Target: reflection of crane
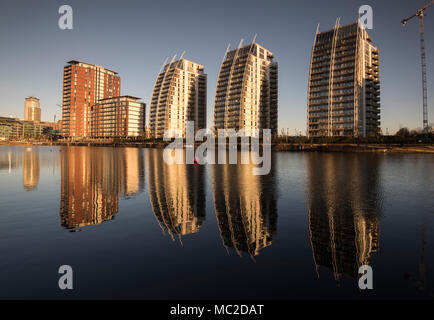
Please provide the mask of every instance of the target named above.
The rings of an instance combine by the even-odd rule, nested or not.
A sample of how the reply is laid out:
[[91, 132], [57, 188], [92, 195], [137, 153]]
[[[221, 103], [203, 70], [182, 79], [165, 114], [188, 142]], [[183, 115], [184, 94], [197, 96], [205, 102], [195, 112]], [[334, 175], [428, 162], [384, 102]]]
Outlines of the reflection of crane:
[[426, 56], [425, 52], [424, 29], [423, 18], [425, 15], [425, 10], [429, 7], [434, 4], [434, 0], [422, 8], [418, 9], [415, 14], [401, 21], [404, 27], [409, 20], [417, 16], [419, 18], [420, 38], [421, 52], [422, 74], [423, 96], [423, 129], [428, 129], [428, 120], [427, 97], [427, 89], [426, 66]]

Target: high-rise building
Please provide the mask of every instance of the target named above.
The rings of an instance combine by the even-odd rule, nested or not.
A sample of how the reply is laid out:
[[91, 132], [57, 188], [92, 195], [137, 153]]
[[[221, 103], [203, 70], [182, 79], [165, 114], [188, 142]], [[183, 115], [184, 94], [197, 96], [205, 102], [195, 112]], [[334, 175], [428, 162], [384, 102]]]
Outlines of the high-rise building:
[[337, 22], [334, 29], [316, 33], [311, 58], [308, 91], [308, 137], [333, 136], [347, 136], [362, 137], [379, 133], [380, 117], [379, 50], [373, 44], [366, 30], [357, 23], [342, 26]]
[[145, 104], [138, 101], [140, 98], [129, 96], [121, 96], [117, 97], [107, 98], [99, 100], [94, 106], [91, 106], [91, 137], [130, 137], [145, 136]]
[[277, 134], [278, 118], [278, 63], [273, 61], [273, 53], [255, 42], [244, 47], [241, 42], [237, 49], [227, 52], [221, 65], [217, 83], [214, 108], [214, 125], [215, 129], [233, 129], [237, 130], [244, 129], [246, 134], [250, 136], [254, 134], [257, 129], [271, 129], [273, 135]]
[[207, 76], [204, 72], [204, 66], [194, 62], [182, 58], [176, 61], [172, 61], [164, 66], [161, 72], [159, 73], [154, 86], [152, 98], [150, 106], [149, 123], [150, 136], [156, 138], [163, 138], [165, 130], [180, 130], [185, 137], [186, 121], [194, 121], [195, 125], [195, 132], [200, 129], [206, 128], [206, 98]]
[[25, 99], [24, 108], [24, 120], [27, 121], [33, 121], [40, 122], [41, 120], [41, 112], [39, 100], [38, 98], [31, 96]]
[[90, 111], [92, 106], [100, 99], [114, 97], [120, 95], [120, 78], [117, 73], [99, 66], [73, 60], [68, 62], [68, 66], [64, 66], [62, 115], [62, 131], [65, 136], [76, 137], [85, 137], [90, 135], [91, 127]]

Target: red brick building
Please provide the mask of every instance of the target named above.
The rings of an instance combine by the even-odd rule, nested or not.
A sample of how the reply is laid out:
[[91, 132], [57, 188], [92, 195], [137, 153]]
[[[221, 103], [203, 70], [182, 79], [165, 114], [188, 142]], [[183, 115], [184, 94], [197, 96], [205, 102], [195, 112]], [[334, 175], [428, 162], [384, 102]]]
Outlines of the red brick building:
[[101, 99], [120, 96], [120, 77], [115, 72], [97, 65], [88, 64], [83, 62], [72, 60], [64, 67], [63, 86], [62, 117], [62, 132], [64, 136], [71, 137], [86, 137], [90, 135], [91, 126], [90, 111], [92, 106]]

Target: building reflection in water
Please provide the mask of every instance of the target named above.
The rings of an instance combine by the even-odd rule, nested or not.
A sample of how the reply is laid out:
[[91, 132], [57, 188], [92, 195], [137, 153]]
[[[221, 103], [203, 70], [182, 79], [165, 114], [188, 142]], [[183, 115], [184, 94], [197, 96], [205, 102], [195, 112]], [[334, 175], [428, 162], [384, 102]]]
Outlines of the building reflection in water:
[[38, 148], [25, 148], [22, 153], [22, 172], [23, 186], [25, 190], [30, 191], [35, 190], [37, 187], [39, 182], [40, 168], [40, 161]]
[[22, 148], [14, 148], [10, 149], [6, 152], [0, 153], [0, 170], [7, 170], [11, 174], [12, 170], [19, 169], [21, 166], [22, 172], [22, 180], [23, 188], [28, 191], [36, 190], [39, 182], [40, 172], [40, 160], [39, 149], [34, 147], [24, 147]]
[[118, 210], [119, 202], [119, 197], [130, 197], [143, 191], [144, 187], [143, 156], [143, 150], [134, 148], [112, 148], [66, 147], [61, 149], [60, 155], [61, 159], [61, 195], [60, 208], [61, 226], [70, 229], [99, 224], [105, 221], [113, 219]]
[[222, 240], [225, 247], [235, 249], [239, 256], [242, 256], [242, 252], [248, 253], [252, 257], [257, 256], [260, 252], [260, 250], [272, 244], [272, 236], [277, 230], [277, 197], [274, 172], [274, 160], [272, 157], [271, 172], [267, 175], [253, 175], [252, 169], [254, 164], [238, 164], [240, 165], [221, 164], [211, 165], [214, 203], [215, 211]]
[[186, 164], [173, 164], [169, 165], [164, 162], [162, 150], [150, 149], [146, 153], [146, 171], [148, 178], [148, 189], [151, 203], [154, 214], [159, 224], [163, 231], [167, 231], [174, 241], [177, 237], [181, 242], [181, 236], [198, 232], [200, 229], [206, 216], [205, 191], [205, 166]]
[[21, 163], [21, 159], [17, 156], [17, 152], [9, 149], [7, 152], [1, 152], [0, 155], [0, 171], [7, 171], [10, 175], [12, 171], [13, 170], [19, 167]]
[[331, 270], [337, 280], [343, 277], [358, 278], [358, 270], [361, 265], [369, 265], [372, 253], [376, 252], [379, 247], [380, 217], [382, 197], [382, 191], [379, 182], [379, 173], [381, 157], [377, 155], [323, 154], [313, 154], [307, 154], [307, 195], [310, 238], [314, 260], [319, 276], [319, 267], [323, 266]]

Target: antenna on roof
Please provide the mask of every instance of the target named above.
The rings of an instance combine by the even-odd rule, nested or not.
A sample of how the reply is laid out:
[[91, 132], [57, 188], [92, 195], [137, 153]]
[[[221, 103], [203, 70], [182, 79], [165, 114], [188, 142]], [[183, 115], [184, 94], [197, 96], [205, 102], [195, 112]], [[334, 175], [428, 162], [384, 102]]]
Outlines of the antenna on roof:
[[252, 43], [253, 45], [256, 41], [257, 34], [255, 33]]
[[166, 64], [167, 64], [168, 57], [167, 56], [161, 67], [159, 73], [161, 73], [161, 72]]
[[228, 43], [228, 45], [226, 49], [225, 54], [223, 58], [222, 62], [222, 64], [225, 59], [230, 48], [230, 43]]
[[238, 45], [238, 48], [241, 48], [243, 44], [244, 39], [242, 37]]
[[181, 55], [179, 59], [180, 61], [182, 59], [185, 53], [185, 50], [184, 50]]

